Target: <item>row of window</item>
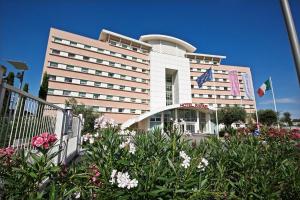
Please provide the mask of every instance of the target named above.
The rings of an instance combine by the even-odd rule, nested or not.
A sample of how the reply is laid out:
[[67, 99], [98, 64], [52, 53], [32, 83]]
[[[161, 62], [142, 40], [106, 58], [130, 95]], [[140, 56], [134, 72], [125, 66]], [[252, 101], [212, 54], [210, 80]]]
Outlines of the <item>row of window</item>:
[[83, 105], [78, 105], [84, 107], [91, 108], [94, 110], [92, 111], [99, 112], [105, 112], [116, 113], [133, 114], [142, 114], [148, 111], [148, 110], [131, 109], [126, 108], [122, 108], [106, 107], [97, 106]]
[[145, 99], [131, 98], [127, 97], [110, 95], [102, 94], [91, 93], [72, 91], [66, 90], [62, 90], [50, 88], [49, 90], [48, 88], [48, 94], [51, 95], [65, 96], [76, 97], [86, 98], [95, 99], [106, 100], [122, 102], [136, 103], [143, 104], [148, 104], [149, 102], [149, 100]]
[[192, 98], [214, 98], [216, 97], [218, 99], [238, 99], [251, 100], [246, 97], [244, 96], [239, 96], [225, 95], [221, 95], [205, 94], [192, 94]]
[[109, 83], [97, 82], [80, 79], [76, 79], [74, 78], [57, 76], [49, 74], [49, 80], [53, 81], [64, 82], [68, 83], [84, 85], [98, 87], [104, 88], [121, 90], [126, 91], [136, 92], [145, 93], [149, 93], [149, 89], [139, 88], [122, 85], [111, 84]]
[[142, 59], [135, 57], [119, 53], [108, 50], [106, 50], [92, 46], [68, 40], [56, 37], [54, 37], [53, 41], [57, 43], [58, 43], [62, 44], [79, 48], [89, 50], [95, 52], [101, 53], [102, 54], [106, 54], [112, 56], [121, 58], [126, 59], [132, 61], [138, 62], [146, 64], [150, 63], [149, 62], [148, 60]]
[[71, 65], [67, 65], [59, 64], [55, 62], [49, 62], [49, 67], [51, 67], [63, 69], [70, 71], [74, 71], [79, 72], [92, 74], [94, 75], [107, 77], [119, 79], [131, 81], [142, 83], [148, 83], [149, 81], [149, 80], [136, 77], [128, 76], [129, 75], [120, 74], [109, 72], [92, 69], [84, 67], [75, 66]]
[[118, 47], [125, 49], [131, 50], [137, 52], [145, 54], [149, 53], [149, 50], [148, 50], [141, 48], [135, 47], [121, 42], [109, 39], [111, 40], [108, 41], [110, 45]]
[[218, 108], [231, 107], [242, 107], [246, 109], [254, 109], [254, 105], [247, 105], [243, 104], [241, 105], [237, 104], [207, 104], [212, 107], [216, 107], [216, 105], [217, 105]]
[[93, 58], [76, 54], [62, 51], [54, 49], [52, 49], [51, 53], [57, 55], [74, 59], [81, 60], [82, 60], [93, 63], [100, 64], [112, 67], [124, 69], [137, 72], [148, 74], [149, 72], [149, 70], [137, 67], [127, 65], [110, 61], [105, 60], [101, 59]]
[[218, 65], [219, 63], [219, 61], [215, 61], [206, 59], [189, 59], [190, 61], [190, 63], [199, 64], [205, 64]]
[[[212, 73], [217, 74], [221, 74], [228, 75], [229, 73], [229, 71], [223, 70], [212, 70]], [[199, 72], [203, 73], [207, 71], [207, 69], [199, 68], [190, 68], [190, 71], [193, 72]], [[239, 71], [237, 73], [238, 75], [242, 75], [244, 73]]]
[[[228, 79], [224, 78], [213, 78], [212, 82], [213, 81], [218, 82], [230, 82]], [[191, 80], [196, 80], [198, 77], [199, 76], [191, 76]], [[242, 83], [244, 81], [240, 80], [239, 79], [239, 83]]]

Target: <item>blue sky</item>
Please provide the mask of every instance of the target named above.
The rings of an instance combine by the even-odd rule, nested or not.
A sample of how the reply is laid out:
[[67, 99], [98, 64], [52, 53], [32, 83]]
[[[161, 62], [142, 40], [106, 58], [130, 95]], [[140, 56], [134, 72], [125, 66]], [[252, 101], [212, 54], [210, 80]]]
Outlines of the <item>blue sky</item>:
[[[188, 1], [180, 0], [153, 0], [149, 1], [133, 0], [104, 1], [90, 0], [69, 0], [61, 1], [55, 0], [49, 1], [29, 0], [23, 1], [9, 0], [5, 1], [0, 0], [0, 60], [12, 59], [24, 61], [31, 67], [26, 74], [25, 82], [30, 84], [30, 92], [36, 95], [39, 87], [49, 31], [50, 27], [53, 27], [78, 34], [97, 39], [100, 31], [104, 28], [130, 37], [137, 38], [141, 35], [154, 33], [170, 35], [184, 40], [196, 46], [199, 53], [216, 54], [228, 56], [222, 63], [224, 64], [247, 66], [251, 67], [255, 90], [270, 76], [272, 77], [278, 110], [282, 112], [287, 111], [291, 112], [293, 118], [300, 118], [300, 89], [281, 10], [279, 0], [203, 0], [199, 1], [193, 0]], [[289, 0], [299, 37], [300, 29], [300, 0]], [[273, 109], [272, 96], [269, 91], [262, 99], [257, 96], [257, 108], [262, 109], [268, 108]]]

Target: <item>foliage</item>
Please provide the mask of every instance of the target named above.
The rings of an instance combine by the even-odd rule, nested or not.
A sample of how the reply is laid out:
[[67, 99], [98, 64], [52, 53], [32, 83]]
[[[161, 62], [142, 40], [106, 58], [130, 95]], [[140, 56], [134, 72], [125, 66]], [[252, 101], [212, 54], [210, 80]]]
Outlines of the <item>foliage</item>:
[[228, 127], [233, 123], [239, 121], [245, 122], [246, 116], [246, 112], [243, 108], [239, 107], [226, 107], [219, 110], [218, 111], [218, 118], [220, 123], [224, 123], [226, 127]]
[[283, 116], [281, 120], [281, 121], [285, 122], [290, 126], [294, 125], [293, 124], [291, 118], [291, 114], [289, 112], [285, 112], [284, 111]]
[[82, 114], [84, 119], [84, 126], [82, 131], [83, 133], [94, 132], [94, 124], [95, 120], [99, 115], [99, 113], [95, 113], [91, 107], [87, 107], [83, 104], [79, 105], [77, 101], [74, 97], [71, 98], [65, 101], [65, 105], [68, 107], [71, 107], [73, 113], [76, 115]]
[[[59, 167], [53, 165], [46, 174], [45, 168], [33, 169], [31, 165], [38, 166], [33, 163], [29, 164], [22, 163], [21, 167], [12, 167], [6, 170], [13, 175], [11, 179], [7, 175], [4, 180], [9, 180], [13, 182], [13, 178], [22, 172], [23, 179], [19, 178], [15, 180], [20, 182], [13, 187], [5, 187], [5, 194], [18, 195], [24, 189], [24, 199], [38, 199], [38, 197], [45, 199], [128, 199], [132, 200], [137, 199], [300, 199], [300, 150], [294, 145], [299, 144], [300, 134], [298, 130], [286, 131], [266, 128], [262, 130], [262, 134], [259, 138], [251, 136], [248, 129], [238, 129], [235, 134], [223, 140], [213, 137], [199, 141], [198, 145], [193, 145], [175, 129], [167, 133], [163, 133], [159, 128], [151, 131], [138, 133], [131, 131], [120, 131], [116, 126], [109, 126], [88, 137], [93, 141], [85, 145], [85, 154], [77, 161], [69, 167], [63, 165]], [[36, 188], [36, 174], [42, 177], [49, 177], [49, 184], [44, 188]], [[26, 160], [19, 155], [21, 160]]]
[[259, 122], [265, 125], [270, 126], [275, 123], [277, 122], [277, 115], [275, 111], [268, 109], [264, 110], [259, 110], [258, 112], [258, 116]]
[[25, 83], [23, 87], [23, 91], [28, 92], [29, 90], [29, 84], [27, 83]]
[[48, 87], [49, 77], [46, 71], [43, 76], [42, 82], [39, 90], [39, 98], [44, 99], [42, 100], [46, 100], [47, 95], [48, 91]]

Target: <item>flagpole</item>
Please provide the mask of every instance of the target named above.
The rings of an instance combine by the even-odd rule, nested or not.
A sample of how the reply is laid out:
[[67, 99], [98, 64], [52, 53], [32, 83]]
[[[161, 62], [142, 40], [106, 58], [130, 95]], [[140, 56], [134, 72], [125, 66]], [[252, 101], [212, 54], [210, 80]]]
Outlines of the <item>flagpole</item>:
[[273, 87], [271, 76], [269, 77], [271, 89], [272, 93], [274, 106], [277, 118], [277, 124], [278, 130], [280, 128], [279, 124], [279, 120], [277, 114], [278, 116], [277, 110], [275, 97]]
[[[259, 124], [258, 115], [256, 103], [256, 98], [254, 93], [253, 95], [255, 103], [255, 108], [256, 118], [257, 128], [259, 132], [260, 130]], [[251, 78], [252, 78], [252, 77], [251, 76]]]
[[213, 78], [214, 86], [214, 94], [215, 98], [216, 112], [215, 110], [216, 120], [217, 132], [217, 136], [219, 139], [219, 130], [218, 115], [218, 107], [216, 99], [216, 82], [215, 84], [216, 81], [214, 75], [214, 70], [212, 65], [212, 68], [213, 72], [212, 73], [213, 77], [211, 78]]

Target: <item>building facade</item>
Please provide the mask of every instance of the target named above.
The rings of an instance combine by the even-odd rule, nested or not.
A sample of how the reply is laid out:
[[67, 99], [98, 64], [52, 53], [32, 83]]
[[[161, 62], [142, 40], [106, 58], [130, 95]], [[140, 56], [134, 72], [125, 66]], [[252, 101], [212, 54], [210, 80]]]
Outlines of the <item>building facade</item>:
[[[193, 45], [174, 37], [159, 34], [141, 36], [139, 40], [106, 30], [102, 30], [98, 40], [51, 28], [46, 53], [43, 71], [49, 74], [49, 86], [47, 101], [57, 104], [64, 105], [65, 101], [71, 97], [76, 98], [79, 103], [92, 107], [95, 112], [99, 112], [110, 118], [112, 118], [124, 128], [131, 126], [142, 129], [147, 129], [157, 126], [165, 127], [177, 121], [183, 131], [194, 133], [211, 133], [215, 132], [212, 118], [216, 109], [228, 106], [243, 106], [248, 113], [255, 113], [255, 100], [248, 99], [245, 94], [243, 82], [241, 74], [246, 73], [251, 77], [251, 72], [249, 67], [222, 65], [221, 61], [227, 57], [223, 56], [195, 53], [196, 49]], [[228, 74], [231, 69], [237, 71], [241, 93], [239, 96], [232, 96]], [[196, 78], [211, 67], [214, 74], [214, 81], [207, 82], [199, 89], [197, 85]]]

